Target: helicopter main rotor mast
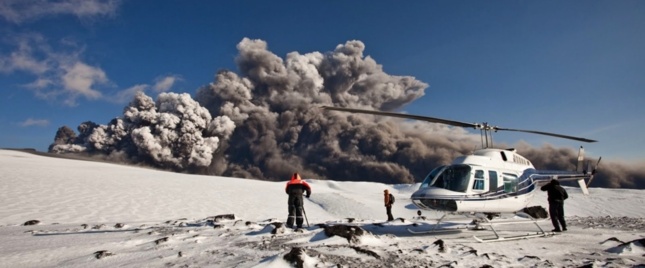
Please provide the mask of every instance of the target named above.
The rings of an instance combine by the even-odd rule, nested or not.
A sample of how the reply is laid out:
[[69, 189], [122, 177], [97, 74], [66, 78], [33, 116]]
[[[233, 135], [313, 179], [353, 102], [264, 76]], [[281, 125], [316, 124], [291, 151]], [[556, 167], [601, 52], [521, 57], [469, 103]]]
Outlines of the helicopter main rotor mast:
[[[530, 133], [556, 137], [590, 143], [597, 141], [595, 140], [572, 136], [541, 131], [527, 130], [520, 129], [504, 128], [490, 125], [486, 122], [482, 123], [469, 123], [432, 117], [407, 114], [380, 111], [349, 108], [325, 106], [320, 107], [327, 110], [340, 111], [354, 113], [359, 113], [402, 118], [419, 120], [434, 123], [438, 123], [461, 127], [479, 129], [482, 137], [482, 146], [488, 147], [493, 146], [492, 137], [492, 132], [503, 131], [510, 131]], [[485, 139], [485, 145], [484, 142], [484, 137]]]

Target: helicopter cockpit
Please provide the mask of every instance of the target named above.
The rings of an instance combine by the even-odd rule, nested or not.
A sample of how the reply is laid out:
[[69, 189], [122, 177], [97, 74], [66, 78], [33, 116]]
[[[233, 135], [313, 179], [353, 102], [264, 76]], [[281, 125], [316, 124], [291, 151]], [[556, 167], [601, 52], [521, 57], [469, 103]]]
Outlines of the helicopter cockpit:
[[471, 166], [463, 164], [454, 164], [456, 165], [443, 166], [437, 167], [428, 174], [422, 183], [419, 189], [431, 187], [443, 188], [444, 189], [456, 192], [466, 192], [468, 188], [471, 176]]

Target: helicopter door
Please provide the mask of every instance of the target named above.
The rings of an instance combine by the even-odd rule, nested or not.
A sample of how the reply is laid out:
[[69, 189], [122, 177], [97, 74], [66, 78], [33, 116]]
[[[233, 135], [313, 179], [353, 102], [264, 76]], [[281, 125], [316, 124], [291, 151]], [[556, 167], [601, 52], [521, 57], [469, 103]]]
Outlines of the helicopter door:
[[496, 171], [490, 170], [488, 171], [489, 179], [489, 185], [490, 191], [494, 193], [497, 192], [498, 184], [498, 175]]

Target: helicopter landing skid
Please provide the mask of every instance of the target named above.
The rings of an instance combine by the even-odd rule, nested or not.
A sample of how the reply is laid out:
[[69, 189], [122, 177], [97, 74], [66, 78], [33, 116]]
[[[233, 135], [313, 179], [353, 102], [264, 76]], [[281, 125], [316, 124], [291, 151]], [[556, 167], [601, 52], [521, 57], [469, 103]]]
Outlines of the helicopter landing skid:
[[472, 237], [477, 241], [481, 243], [493, 242], [510, 241], [512, 240], [527, 239], [539, 237], [544, 237], [553, 236], [557, 234], [558, 233], [550, 232], [538, 232], [534, 233], [531, 233], [523, 235], [509, 236], [500, 236], [496, 234], [496, 237], [490, 238], [482, 238], [475, 236]]
[[[542, 229], [538, 224], [538, 220], [534, 219], [530, 219], [526, 220], [511, 220], [496, 222], [489, 221], [487, 222], [480, 222], [476, 225], [481, 228], [485, 226], [490, 228], [494, 233], [494, 237], [489, 237], [485, 238], [474, 236], [473, 237], [476, 241], [484, 243], [487, 242], [494, 242], [515, 240], [524, 239], [534, 238], [539, 237], [547, 237], [556, 235], [558, 233], [552, 232], [547, 232]], [[496, 225], [513, 224], [521, 224], [524, 223], [533, 223], [540, 231], [525, 234], [521, 235], [505, 236], [500, 236], [494, 226]]]
[[415, 235], [432, 234], [446, 234], [459, 233], [464, 229], [450, 228], [441, 229], [421, 230], [413, 230], [409, 228], [406, 228], [408, 232]]

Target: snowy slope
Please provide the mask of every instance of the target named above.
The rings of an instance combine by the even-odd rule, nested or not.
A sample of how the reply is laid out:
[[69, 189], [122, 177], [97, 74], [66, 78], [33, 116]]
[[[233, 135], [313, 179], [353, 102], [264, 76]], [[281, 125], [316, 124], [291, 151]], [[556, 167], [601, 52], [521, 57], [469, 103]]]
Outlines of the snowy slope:
[[[290, 265], [283, 258], [295, 247], [305, 248], [305, 266], [334, 267], [338, 264], [347, 267], [387, 267], [395, 261], [401, 267], [450, 265], [457, 266], [574, 266], [586, 264], [615, 267], [645, 264], [642, 245], [636, 242], [626, 247], [615, 241], [601, 242], [613, 237], [625, 242], [643, 239], [645, 211], [642, 207], [645, 192], [641, 190], [608, 189], [592, 188], [590, 196], [583, 196], [577, 188], [567, 188], [570, 194], [565, 207], [571, 231], [553, 237], [484, 244], [474, 241], [472, 231], [464, 231], [456, 234], [411, 236], [405, 228], [430, 228], [434, 222], [415, 219], [417, 209], [408, 200], [417, 185], [389, 185], [367, 182], [344, 182], [308, 180], [314, 192], [304, 205], [310, 226], [301, 233], [279, 228], [284, 233], [270, 234], [277, 229], [271, 223], [286, 221], [287, 208], [284, 187], [286, 182], [272, 182], [244, 179], [171, 173], [143, 168], [96, 162], [45, 157], [17, 151], [0, 150], [0, 235], [0, 267], [105, 267], [124, 266], [133, 267], [185, 265], [199, 267], [251, 267], [255, 266], [282, 267]], [[349, 243], [344, 237], [327, 237], [317, 223], [347, 223], [347, 218], [357, 219], [352, 224], [371, 232], [356, 243]], [[405, 220], [383, 223], [386, 217], [381, 194], [387, 188], [396, 196], [394, 216]], [[212, 224], [209, 217], [234, 213], [235, 219]], [[546, 195], [539, 193], [531, 204], [546, 207]], [[535, 225], [522, 227], [513, 226], [510, 231], [534, 231]], [[94, 253], [102, 250], [115, 254], [98, 259]], [[443, 252], [433, 242], [440, 239], [446, 244]], [[439, 213], [423, 212], [427, 218], [439, 218]], [[28, 220], [39, 220], [39, 225], [22, 226]], [[541, 222], [540, 227], [551, 230], [550, 222]]]

